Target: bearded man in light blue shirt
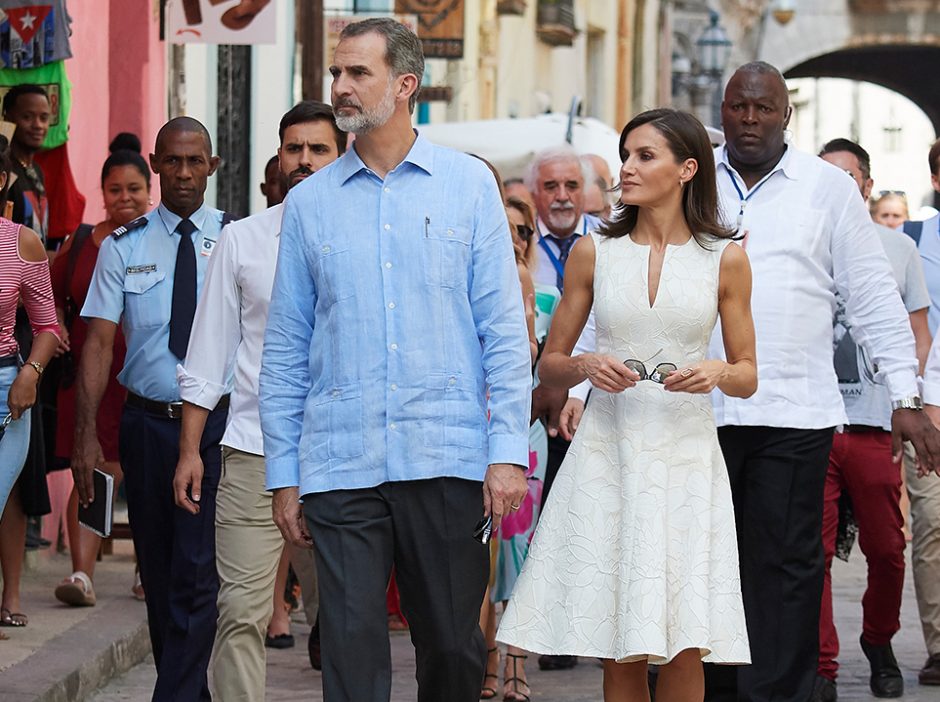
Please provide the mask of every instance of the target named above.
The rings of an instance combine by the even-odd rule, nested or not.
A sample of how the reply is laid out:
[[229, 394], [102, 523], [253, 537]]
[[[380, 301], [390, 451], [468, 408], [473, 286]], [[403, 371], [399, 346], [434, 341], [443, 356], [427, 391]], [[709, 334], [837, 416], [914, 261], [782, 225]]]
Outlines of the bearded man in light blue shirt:
[[384, 593], [393, 562], [416, 653], [419, 700], [475, 701], [480, 695], [486, 648], [477, 622], [489, 571], [488, 549], [473, 539], [474, 526], [483, 515], [492, 515], [494, 525], [525, 496], [530, 385], [528, 343], [522, 300], [505, 212], [492, 174], [477, 159], [430, 144], [411, 128], [411, 117], [425, 64], [419, 39], [396, 21], [381, 17], [347, 26], [334, 54], [332, 97], [338, 126], [357, 135], [347, 154], [294, 188], [287, 199], [260, 376], [260, 403], [268, 488], [274, 491], [274, 518], [286, 538], [299, 545], [316, 540], [320, 592], [324, 698], [328, 701], [382, 702], [389, 700], [391, 672]]

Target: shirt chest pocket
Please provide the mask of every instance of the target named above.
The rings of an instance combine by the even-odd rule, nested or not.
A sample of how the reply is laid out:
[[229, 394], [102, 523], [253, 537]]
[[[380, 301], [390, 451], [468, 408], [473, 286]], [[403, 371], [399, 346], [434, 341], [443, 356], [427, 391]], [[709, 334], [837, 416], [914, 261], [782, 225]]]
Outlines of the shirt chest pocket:
[[355, 262], [351, 251], [344, 249], [340, 249], [330, 244], [322, 244], [318, 250], [317, 267], [319, 271], [319, 275], [316, 281], [318, 298], [322, 299], [328, 306], [355, 296]]
[[169, 285], [165, 281], [166, 273], [158, 270], [153, 272], [129, 274], [125, 279], [124, 285], [125, 303], [124, 322], [128, 328], [139, 329], [158, 326], [168, 321], [169, 317]]
[[458, 226], [437, 226], [431, 225], [427, 228], [422, 249], [426, 284], [430, 286], [465, 291], [469, 288], [469, 278], [472, 234], [470, 228]]

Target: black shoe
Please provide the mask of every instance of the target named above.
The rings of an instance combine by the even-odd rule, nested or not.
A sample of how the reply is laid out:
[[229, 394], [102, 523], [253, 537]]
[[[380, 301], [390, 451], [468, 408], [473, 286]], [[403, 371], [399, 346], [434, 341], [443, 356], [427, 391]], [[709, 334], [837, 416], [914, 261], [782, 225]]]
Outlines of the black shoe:
[[836, 702], [838, 696], [836, 682], [818, 674], [815, 679], [813, 691], [809, 702]]
[[871, 668], [870, 687], [874, 697], [885, 698], [896, 698], [902, 696], [904, 688], [902, 676], [890, 643], [880, 646], [875, 646], [866, 642], [862, 635], [860, 642], [862, 650], [869, 661]]
[[322, 667], [321, 658], [320, 635], [318, 619], [311, 630], [308, 640], [308, 655], [311, 666], [314, 670], [320, 671]]
[[553, 670], [563, 670], [570, 669], [576, 666], [578, 662], [578, 657], [570, 655], [540, 655], [538, 661], [539, 668], [546, 671]]
[[924, 666], [919, 672], [918, 680], [921, 685], [940, 685], [940, 655], [931, 655], [927, 660]]
[[265, 638], [265, 645], [267, 648], [280, 649], [284, 649], [291, 648], [295, 645], [295, 641], [293, 635], [286, 633], [273, 636], [267, 635]]

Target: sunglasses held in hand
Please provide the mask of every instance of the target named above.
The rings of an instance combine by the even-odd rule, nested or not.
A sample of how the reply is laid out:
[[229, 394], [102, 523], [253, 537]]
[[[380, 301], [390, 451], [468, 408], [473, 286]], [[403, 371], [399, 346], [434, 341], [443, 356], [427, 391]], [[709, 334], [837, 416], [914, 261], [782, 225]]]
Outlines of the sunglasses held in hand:
[[662, 348], [645, 361], [641, 361], [636, 359], [628, 359], [624, 361], [624, 365], [635, 372], [640, 376], [639, 381], [648, 380], [663, 385], [667, 377], [678, 370], [677, 364], [667, 362], [656, 365], [652, 372], [648, 372], [645, 364], [654, 358], [662, 352]]

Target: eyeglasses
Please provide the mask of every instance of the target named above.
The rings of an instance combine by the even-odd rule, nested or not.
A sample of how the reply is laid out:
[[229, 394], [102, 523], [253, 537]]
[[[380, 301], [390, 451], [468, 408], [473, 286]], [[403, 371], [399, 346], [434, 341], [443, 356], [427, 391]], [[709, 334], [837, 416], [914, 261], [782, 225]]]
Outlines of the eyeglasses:
[[654, 358], [662, 352], [662, 347], [649, 358], [644, 361], [633, 359], [628, 359], [624, 361], [624, 365], [635, 372], [640, 376], [640, 380], [649, 380], [656, 383], [663, 384], [670, 374], [678, 370], [677, 364], [667, 362], [656, 365], [651, 374], [647, 370], [645, 364]]
[[534, 230], [526, 225], [522, 224], [516, 224], [515, 227], [516, 232], [520, 239], [524, 241], [528, 241], [534, 233]]
[[8, 413], [0, 423], [0, 439], [1, 441], [8, 425], [12, 422], [12, 414]]

